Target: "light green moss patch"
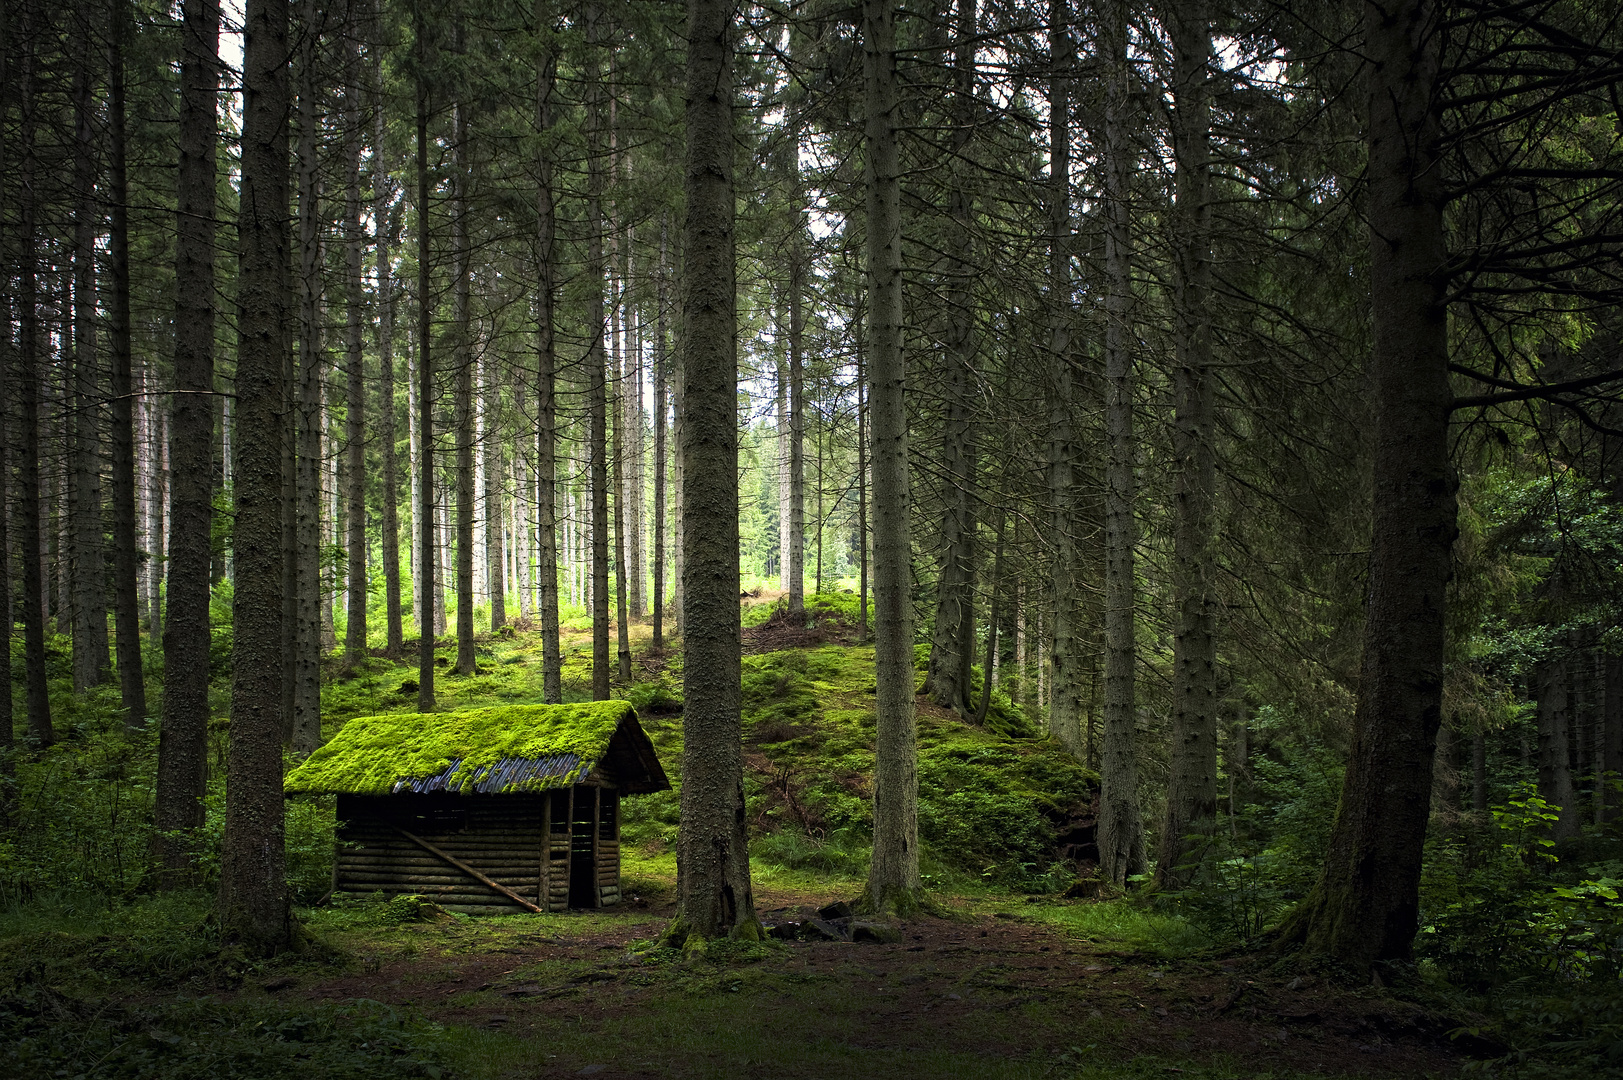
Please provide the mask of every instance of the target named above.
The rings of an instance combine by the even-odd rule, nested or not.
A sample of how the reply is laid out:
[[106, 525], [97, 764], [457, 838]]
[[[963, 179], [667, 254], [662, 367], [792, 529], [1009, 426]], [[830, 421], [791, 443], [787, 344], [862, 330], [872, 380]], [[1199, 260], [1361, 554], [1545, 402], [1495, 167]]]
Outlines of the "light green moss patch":
[[628, 718], [635, 724], [635, 710], [625, 700], [561, 705], [504, 705], [451, 713], [382, 715], [350, 719], [340, 732], [285, 778], [284, 789], [288, 794], [330, 792], [379, 795], [391, 793], [398, 781], [436, 776], [461, 759], [447, 786], [449, 790], [465, 790], [487, 769], [506, 759], [531, 759], [566, 754], [576, 754], [582, 761], [569, 775], [517, 781], [502, 791], [536, 790], [573, 784], [603, 756], [618, 725]]

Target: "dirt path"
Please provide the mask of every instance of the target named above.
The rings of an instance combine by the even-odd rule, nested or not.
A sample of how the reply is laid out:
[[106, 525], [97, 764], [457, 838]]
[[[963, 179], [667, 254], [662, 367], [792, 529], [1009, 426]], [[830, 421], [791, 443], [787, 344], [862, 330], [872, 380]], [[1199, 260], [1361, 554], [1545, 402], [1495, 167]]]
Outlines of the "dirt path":
[[[1018, 917], [922, 918], [905, 924], [903, 943], [790, 942], [715, 963], [684, 964], [672, 954], [631, 952], [663, 926], [669, 912], [655, 907], [615, 914], [411, 924], [355, 944], [362, 961], [340, 976], [306, 978], [275, 993], [319, 1000], [365, 997], [420, 1010], [432, 1019], [467, 1033], [460, 1042], [474, 1071], [492, 1077], [861, 1077], [903, 1068], [909, 1080], [937, 1076], [1062, 1076], [1090, 1063], [1131, 1062], [1145, 1075], [1274, 1076], [1313, 1074], [1360, 1076], [1453, 1075], [1459, 1068], [1438, 1019], [1374, 990], [1351, 992], [1317, 981], [1270, 978], [1250, 958], [1162, 962], [1114, 953]], [[762, 910], [809, 915], [820, 898], [765, 890], [760, 898]]]

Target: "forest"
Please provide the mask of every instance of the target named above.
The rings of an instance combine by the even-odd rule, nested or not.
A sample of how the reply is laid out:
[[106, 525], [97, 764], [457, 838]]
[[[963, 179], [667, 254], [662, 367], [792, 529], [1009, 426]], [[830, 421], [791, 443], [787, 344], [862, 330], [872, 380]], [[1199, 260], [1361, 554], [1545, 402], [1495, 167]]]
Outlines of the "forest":
[[0, 607], [9, 612], [11, 692], [0, 694], [0, 1067], [30, 1077], [869, 1077], [901, 1069], [923, 1078], [1623, 1077], [1623, 6], [1586, 0], [449, 0], [0, 0]]

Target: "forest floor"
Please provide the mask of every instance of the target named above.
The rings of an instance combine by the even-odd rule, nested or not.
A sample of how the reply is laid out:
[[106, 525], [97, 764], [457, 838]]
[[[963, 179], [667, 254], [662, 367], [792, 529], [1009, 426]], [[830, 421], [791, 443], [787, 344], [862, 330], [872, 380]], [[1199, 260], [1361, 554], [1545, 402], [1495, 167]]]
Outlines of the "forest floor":
[[[945, 916], [907, 921], [900, 944], [798, 941], [724, 946], [702, 960], [648, 947], [672, 914], [668, 901], [637, 898], [622, 912], [441, 919], [390, 926], [368, 925], [355, 909], [310, 914], [315, 938], [346, 958], [338, 967], [319, 959], [244, 983], [237, 993], [292, 1004], [369, 999], [421, 1014], [440, 1026], [439, 1051], [452, 1076], [498, 1080], [596, 1075], [607, 1078], [862, 1078], [904, 1071], [910, 1078], [1191, 1077], [1212, 1079], [1316, 1076], [1408, 1077], [1455, 1075], [1463, 1059], [1449, 1046], [1447, 1020], [1375, 988], [1353, 990], [1319, 979], [1272, 971], [1268, 957], [1238, 952], [1169, 956], [1091, 941], [1045, 918], [1054, 910], [1004, 911], [989, 897], [949, 898]], [[801, 918], [837, 897], [822, 889], [765, 886], [756, 893], [763, 919]]]
[[[576, 1076], [611, 1078], [934, 1078], [1094, 1080], [1177, 1076], [1191, 1080], [1291, 1080], [1307, 1076], [1441, 1077], [1458, 1075], [1467, 1060], [1448, 1034], [1465, 1023], [1411, 1001], [1427, 995], [1335, 982], [1266, 953], [1224, 945], [1235, 939], [1133, 898], [1065, 899], [1075, 871], [1044, 870], [1040, 850], [1087, 818], [1096, 778], [1029, 728], [1000, 691], [982, 727], [919, 700], [922, 819], [932, 831], [925, 878], [940, 914], [904, 922], [897, 944], [820, 941], [719, 942], [696, 958], [654, 945], [673, 912], [677, 797], [668, 791], [625, 803], [622, 884], [627, 901], [619, 910], [473, 917], [355, 897], [297, 910], [308, 948], [262, 963], [220, 949], [208, 891], [164, 896], [47, 892], [0, 915], [0, 1076], [229, 1080], [516, 1080]], [[779, 618], [768, 597], [744, 604], [744, 736], [756, 908], [766, 923], [800, 920], [861, 890], [874, 694], [871, 646], [858, 645], [852, 598], [819, 596], [806, 624]], [[436, 679], [442, 709], [539, 699], [539, 635], [525, 627], [481, 639], [478, 674]], [[617, 691], [633, 701], [674, 782], [681, 757], [680, 652], [651, 649], [647, 625], [632, 626], [636, 682]], [[323, 719], [328, 734], [351, 716], [415, 709], [415, 668], [378, 657], [323, 679]], [[289, 803], [290, 884], [312, 902], [330, 881], [332, 803]], [[586, 623], [573, 619], [564, 631], [565, 694], [584, 695], [591, 657]], [[959, 851], [963, 865], [948, 866], [932, 851]]]

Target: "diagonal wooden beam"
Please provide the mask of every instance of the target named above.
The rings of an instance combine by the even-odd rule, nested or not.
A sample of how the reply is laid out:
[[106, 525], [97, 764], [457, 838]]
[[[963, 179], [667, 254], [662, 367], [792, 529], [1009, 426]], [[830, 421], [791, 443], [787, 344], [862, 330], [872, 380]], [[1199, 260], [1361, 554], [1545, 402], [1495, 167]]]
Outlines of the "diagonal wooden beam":
[[506, 886], [500, 884], [476, 869], [401, 827], [395, 824], [395, 831], [435, 856], [489, 888], [508, 898], [530, 912], [542, 914], [542, 909]]

